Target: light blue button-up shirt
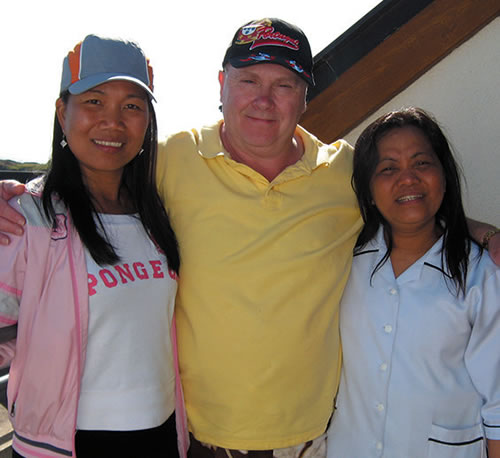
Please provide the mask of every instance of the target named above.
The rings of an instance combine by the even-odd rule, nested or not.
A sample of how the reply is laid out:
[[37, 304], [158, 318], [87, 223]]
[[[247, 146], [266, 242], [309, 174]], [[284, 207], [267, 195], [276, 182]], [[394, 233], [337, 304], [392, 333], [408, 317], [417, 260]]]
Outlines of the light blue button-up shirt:
[[371, 457], [402, 458], [438, 457], [469, 458], [486, 457], [486, 439], [500, 439], [500, 268], [496, 267], [486, 253], [478, 260], [476, 246], [470, 258], [465, 297], [452, 294], [444, 278], [441, 257], [442, 238], [423, 256], [396, 279], [389, 259], [370, 281], [370, 276], [387, 249], [380, 230], [377, 237], [355, 256], [351, 276], [343, 297], [340, 315], [344, 362], [336, 409], [328, 434], [328, 458], [367, 458]]

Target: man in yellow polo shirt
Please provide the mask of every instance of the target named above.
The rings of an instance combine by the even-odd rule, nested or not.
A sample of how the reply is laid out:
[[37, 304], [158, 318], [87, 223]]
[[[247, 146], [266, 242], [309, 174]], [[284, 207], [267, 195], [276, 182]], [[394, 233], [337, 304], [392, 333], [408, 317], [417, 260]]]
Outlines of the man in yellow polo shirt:
[[281, 456], [298, 456], [305, 447], [312, 456], [323, 456], [325, 448], [323, 437], [331, 414], [339, 377], [340, 353], [338, 322], [338, 304], [350, 270], [353, 247], [362, 222], [350, 184], [352, 149], [345, 141], [326, 145], [296, 125], [306, 106], [306, 87], [313, 84], [311, 51], [307, 39], [300, 29], [283, 21], [271, 18], [252, 22], [238, 29], [224, 59], [223, 68], [219, 75], [223, 120], [215, 125], [174, 135], [160, 146], [157, 180], [179, 242], [181, 257], [177, 313], [180, 365], [190, 429], [195, 438], [191, 443], [191, 456], [215, 456], [226, 455], [238, 456], [236, 450], [268, 450], [263, 456]]

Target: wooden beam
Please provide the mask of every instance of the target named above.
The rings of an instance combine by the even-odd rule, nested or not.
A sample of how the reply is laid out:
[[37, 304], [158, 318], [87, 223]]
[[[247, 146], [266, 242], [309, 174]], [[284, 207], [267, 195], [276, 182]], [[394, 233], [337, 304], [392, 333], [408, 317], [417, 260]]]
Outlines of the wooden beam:
[[300, 124], [323, 141], [329, 143], [341, 138], [371, 114], [408, 86], [457, 47], [470, 38], [500, 14], [500, 0], [434, 0], [431, 4], [345, 72], [325, 90], [311, 101], [301, 120]]

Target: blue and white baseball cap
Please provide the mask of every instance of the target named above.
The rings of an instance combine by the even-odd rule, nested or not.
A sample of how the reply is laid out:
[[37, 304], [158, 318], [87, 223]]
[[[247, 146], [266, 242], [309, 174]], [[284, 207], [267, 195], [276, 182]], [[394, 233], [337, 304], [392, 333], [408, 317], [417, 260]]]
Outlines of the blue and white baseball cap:
[[130, 81], [140, 86], [154, 99], [153, 90], [153, 70], [142, 50], [136, 43], [119, 39], [105, 38], [91, 34], [75, 46], [64, 59], [60, 93], [67, 91], [75, 95], [80, 94], [103, 83], [116, 80]]

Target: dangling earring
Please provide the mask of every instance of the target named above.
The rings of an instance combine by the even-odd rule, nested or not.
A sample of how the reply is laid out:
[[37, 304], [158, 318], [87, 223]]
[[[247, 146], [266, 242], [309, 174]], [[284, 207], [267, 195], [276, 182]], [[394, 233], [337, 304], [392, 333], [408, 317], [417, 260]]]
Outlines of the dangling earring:
[[67, 145], [68, 144], [66, 140], [65, 134], [63, 134], [63, 137], [60, 142], [60, 146], [64, 149]]
[[138, 154], [138, 156], [143, 155], [141, 154], [145, 151], [144, 150], [142, 147]]

